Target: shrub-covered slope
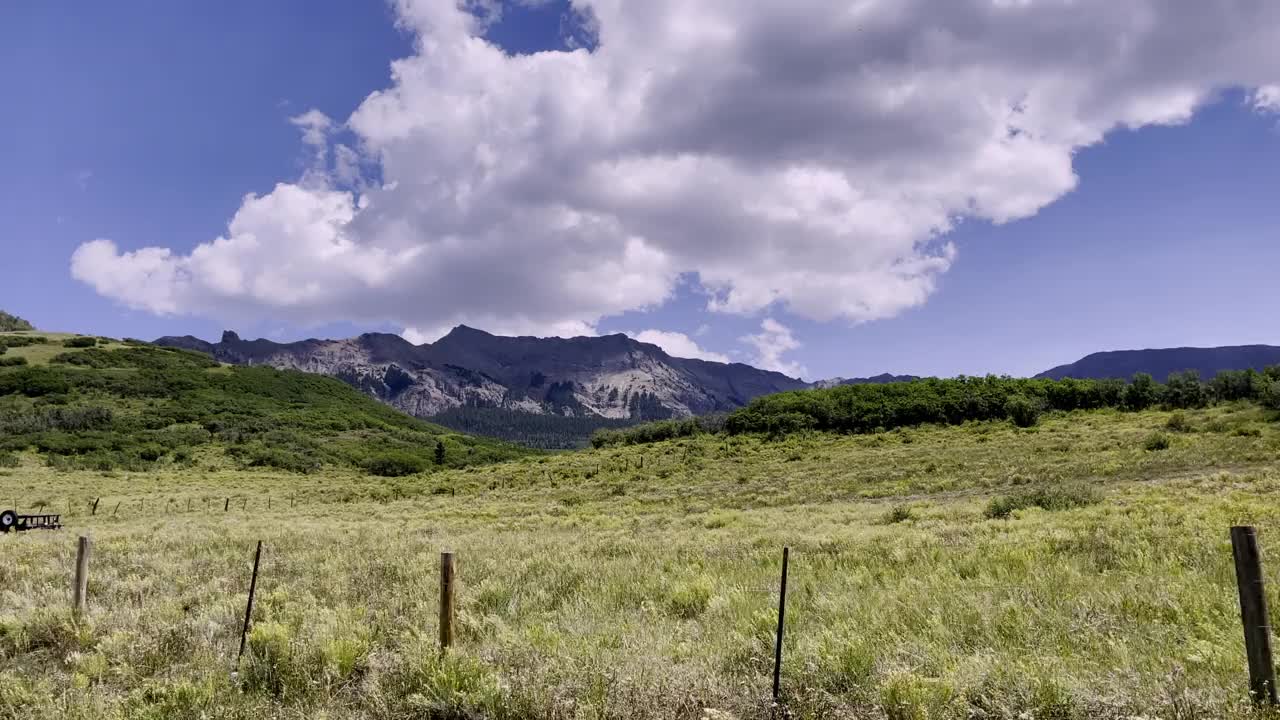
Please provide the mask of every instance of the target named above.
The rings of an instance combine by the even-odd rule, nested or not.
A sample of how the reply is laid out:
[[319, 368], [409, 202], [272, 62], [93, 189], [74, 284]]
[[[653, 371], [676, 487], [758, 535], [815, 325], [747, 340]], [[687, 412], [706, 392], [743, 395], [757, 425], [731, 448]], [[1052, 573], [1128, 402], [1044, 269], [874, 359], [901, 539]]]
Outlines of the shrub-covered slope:
[[516, 457], [526, 451], [502, 443], [465, 436], [404, 415], [331, 378], [262, 367], [224, 367], [204, 353], [86, 338], [0, 336], [0, 343], [17, 347], [4, 357], [20, 358], [24, 363], [0, 367], [0, 462], [11, 462], [16, 453], [35, 451], [54, 467], [143, 470], [166, 465], [265, 466], [307, 473], [328, 465], [359, 467], [378, 475], [407, 475], [444, 466], [457, 467]]
[[1280, 365], [1258, 372], [1251, 370], [1221, 372], [1206, 384], [1193, 371], [1171, 375], [1165, 384], [1156, 383], [1150, 375], [1138, 374], [1128, 384], [1121, 380], [1027, 379], [994, 376], [945, 379], [928, 378], [907, 382], [840, 386], [831, 388], [780, 393], [759, 398], [730, 415], [655, 422], [629, 428], [598, 431], [591, 441], [595, 447], [646, 443], [710, 432], [734, 434], [761, 433], [778, 436], [800, 431], [815, 430], [847, 433], [865, 433], [926, 424], [956, 425], [967, 422], [1008, 419], [1020, 427], [1034, 426], [1045, 411], [1116, 409], [1136, 412], [1157, 406], [1169, 409], [1195, 409], [1222, 402], [1253, 401], [1271, 410], [1280, 410]]

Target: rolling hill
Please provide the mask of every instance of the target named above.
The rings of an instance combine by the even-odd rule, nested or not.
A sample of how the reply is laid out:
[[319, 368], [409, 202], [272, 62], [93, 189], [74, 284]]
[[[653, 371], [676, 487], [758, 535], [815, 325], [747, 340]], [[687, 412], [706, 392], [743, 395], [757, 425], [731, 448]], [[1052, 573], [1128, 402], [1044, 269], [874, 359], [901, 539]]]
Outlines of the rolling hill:
[[0, 371], [0, 463], [13, 462], [16, 453], [34, 452], [54, 467], [106, 470], [145, 470], [160, 467], [260, 467], [309, 472], [328, 466], [357, 468], [376, 475], [397, 476], [446, 467], [461, 467], [521, 456], [529, 451], [493, 440], [471, 437], [404, 415], [332, 378], [271, 368], [224, 366], [203, 353], [86, 337], [24, 333], [0, 333], [0, 344], [7, 348]]
[[1100, 352], [1089, 355], [1073, 363], [1059, 366], [1038, 374], [1036, 378], [1060, 379], [1069, 377], [1079, 379], [1131, 378], [1136, 373], [1149, 373], [1158, 381], [1164, 381], [1170, 374], [1190, 370], [1198, 372], [1202, 379], [1209, 379], [1223, 371], [1252, 369], [1260, 371], [1269, 366], [1280, 364], [1280, 347], [1263, 345], [1248, 345], [1205, 348], [1191, 347]]

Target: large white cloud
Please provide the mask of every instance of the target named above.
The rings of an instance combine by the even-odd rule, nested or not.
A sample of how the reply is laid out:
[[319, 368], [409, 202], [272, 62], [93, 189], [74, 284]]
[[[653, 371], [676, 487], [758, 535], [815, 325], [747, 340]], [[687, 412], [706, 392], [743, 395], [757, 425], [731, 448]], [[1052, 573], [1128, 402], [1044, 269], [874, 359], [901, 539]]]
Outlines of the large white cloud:
[[640, 342], [656, 345], [671, 356], [682, 358], [690, 358], [725, 363], [731, 362], [729, 357], [724, 354], [704, 349], [692, 338], [683, 333], [653, 329], [649, 329], [641, 331], [625, 333]]
[[[1224, 88], [1245, 87], [1256, 107], [1273, 107], [1280, 75], [1280, 4], [1270, 0], [933, 0], [699, 0], [574, 0], [575, 11], [599, 37], [596, 49], [511, 56], [477, 36], [486, 23], [451, 0], [397, 0], [397, 18], [416, 37], [415, 54], [393, 64], [389, 87], [373, 93], [341, 124], [311, 112], [295, 118], [318, 162], [300, 180], [245, 199], [223, 236], [184, 254], [154, 247], [125, 253], [105, 239], [83, 244], [72, 260], [73, 275], [124, 304], [158, 313], [198, 313], [227, 318], [267, 317], [304, 324], [335, 320], [400, 322], [412, 337], [427, 338], [458, 321], [495, 330], [590, 332], [600, 318], [664, 303], [683, 275], [701, 284], [712, 310], [738, 313], [789, 312], [820, 320], [863, 321], [888, 317], [926, 301], [956, 255], [945, 234], [963, 217], [1005, 222], [1032, 215], [1076, 186], [1071, 155], [1114, 128], [1186, 122], [1197, 108]], [[354, 133], [356, 143], [326, 147], [337, 129]], [[492, 20], [495, 0], [464, 3]]]

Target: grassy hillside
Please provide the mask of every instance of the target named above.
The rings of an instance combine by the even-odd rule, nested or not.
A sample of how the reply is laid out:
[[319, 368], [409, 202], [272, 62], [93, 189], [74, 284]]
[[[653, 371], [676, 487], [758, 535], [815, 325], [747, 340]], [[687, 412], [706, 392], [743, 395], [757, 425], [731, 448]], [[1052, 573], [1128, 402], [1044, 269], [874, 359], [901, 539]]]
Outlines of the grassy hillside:
[[125, 470], [134, 471], [174, 468], [201, 470], [264, 467], [312, 473], [326, 466], [359, 468], [374, 474], [395, 476], [519, 457], [526, 451], [497, 442], [465, 436], [403, 415], [331, 378], [272, 369], [222, 366], [204, 354], [137, 343], [73, 336], [0, 333], [0, 345], [7, 347], [0, 369], [0, 466], [16, 464], [19, 453], [36, 453], [46, 464], [59, 469]]
[[[1269, 575], [1280, 544], [1280, 426], [1255, 404], [1236, 402], [1205, 409], [1049, 413], [1032, 429], [1001, 420], [852, 435], [800, 432], [777, 438], [705, 436], [535, 458], [387, 480], [335, 465], [306, 476], [273, 471], [164, 467], [149, 473], [58, 472], [29, 454], [0, 475], [0, 496], [25, 507], [71, 508], [67, 530], [0, 537], [0, 714], [72, 718], [771, 718], [769, 687], [781, 547], [792, 547], [783, 702], [788, 716], [800, 718], [1252, 718], [1227, 526], [1244, 522], [1259, 525]], [[438, 551], [456, 550], [460, 578], [458, 646], [443, 659], [435, 650]], [[67, 610], [75, 535], [86, 532], [95, 537], [89, 615], [75, 622]], [[248, 654], [237, 668], [235, 654], [254, 541], [266, 545]]]
[[1025, 379], [998, 376], [918, 379], [905, 382], [853, 385], [781, 393], [760, 397], [726, 417], [713, 416], [663, 421], [621, 429], [601, 430], [592, 437], [594, 447], [647, 443], [710, 432], [734, 435], [764, 433], [774, 438], [814, 430], [844, 433], [869, 433], [928, 424], [957, 425], [970, 422], [1006, 419], [1021, 427], [1035, 427], [1044, 412], [1110, 409], [1140, 411], [1157, 406], [1166, 409], [1197, 409], [1220, 403], [1251, 401], [1273, 411], [1280, 411], [1280, 365], [1262, 371], [1225, 371], [1204, 383], [1195, 372], [1175, 373], [1163, 383], [1156, 383], [1150, 375], [1138, 374], [1130, 380]]

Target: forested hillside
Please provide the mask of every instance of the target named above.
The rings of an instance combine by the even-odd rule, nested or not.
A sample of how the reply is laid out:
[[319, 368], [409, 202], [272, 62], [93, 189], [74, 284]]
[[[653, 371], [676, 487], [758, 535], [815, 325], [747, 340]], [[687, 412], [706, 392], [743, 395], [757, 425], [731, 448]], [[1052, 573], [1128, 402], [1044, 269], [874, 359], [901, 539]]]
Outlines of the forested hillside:
[[847, 385], [830, 388], [780, 393], [759, 398], [725, 418], [708, 422], [698, 418], [652, 423], [628, 429], [600, 431], [592, 439], [597, 447], [648, 442], [721, 430], [730, 434], [763, 433], [776, 436], [808, 430], [848, 433], [869, 433], [925, 424], [958, 425], [966, 422], [1007, 419], [1022, 427], [1034, 426], [1044, 412], [1107, 409], [1138, 411], [1156, 407], [1168, 409], [1199, 409], [1218, 402], [1249, 401], [1280, 411], [1280, 366], [1273, 366], [1260, 373], [1252, 370], [1222, 372], [1206, 383], [1194, 372], [1174, 374], [1163, 385], [1144, 373], [1127, 382], [1121, 380], [1029, 379], [990, 376], [943, 379], [932, 378], [898, 383]]
[[2, 359], [21, 362], [0, 369], [0, 464], [15, 464], [18, 453], [36, 452], [50, 465], [63, 468], [144, 470], [164, 466], [213, 467], [267, 467], [307, 473], [328, 465], [356, 467], [377, 475], [404, 475], [445, 467], [458, 467], [517, 457], [527, 451], [497, 441], [473, 438], [412, 418], [363, 395], [335, 378], [262, 367], [227, 367], [202, 353], [81, 337], [58, 338], [0, 335], [0, 344], [12, 350]]
[[636, 425], [642, 420], [536, 414], [498, 408], [472, 407], [458, 407], [430, 417], [432, 422], [465, 433], [498, 438], [535, 449], [564, 450], [586, 447], [595, 432], [606, 429], [619, 429]]

